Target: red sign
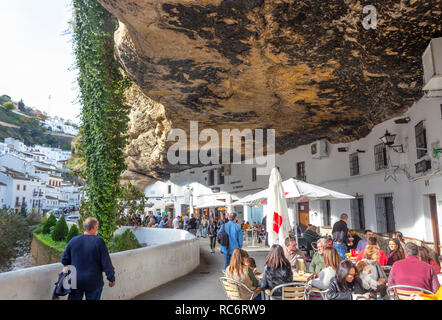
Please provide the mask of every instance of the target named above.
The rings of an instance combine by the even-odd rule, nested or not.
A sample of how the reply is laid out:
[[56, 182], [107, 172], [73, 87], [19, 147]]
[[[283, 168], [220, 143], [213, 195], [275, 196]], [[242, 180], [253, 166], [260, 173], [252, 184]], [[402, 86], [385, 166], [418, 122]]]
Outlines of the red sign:
[[273, 219], [273, 231], [276, 231], [274, 232], [279, 233], [279, 230], [282, 225], [282, 216], [280, 215], [276, 212], [274, 212]]

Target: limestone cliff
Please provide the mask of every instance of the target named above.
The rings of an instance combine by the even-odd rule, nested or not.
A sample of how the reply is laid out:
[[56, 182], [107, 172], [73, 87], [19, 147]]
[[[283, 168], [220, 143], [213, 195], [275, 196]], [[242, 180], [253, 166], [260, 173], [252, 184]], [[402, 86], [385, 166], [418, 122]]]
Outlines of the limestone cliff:
[[[349, 141], [365, 136], [374, 125], [402, 113], [421, 96], [422, 78], [421, 56], [430, 39], [441, 35], [440, 17], [441, 13], [440, 0], [419, 1], [415, 0], [351, 1], [285, 0], [98, 0], [121, 22], [116, 34], [116, 55], [122, 67], [135, 84], [128, 95], [133, 108], [130, 129], [130, 144], [126, 152], [129, 169], [124, 176], [142, 186], [154, 179], [166, 179], [169, 173], [183, 168], [170, 166], [165, 158], [167, 132], [172, 128], [188, 129], [190, 120], [198, 120], [201, 128], [275, 128], [277, 136], [277, 151], [281, 152], [320, 138], [327, 138], [333, 142]], [[377, 10], [377, 28], [367, 30], [362, 26], [364, 5], [374, 5]]]

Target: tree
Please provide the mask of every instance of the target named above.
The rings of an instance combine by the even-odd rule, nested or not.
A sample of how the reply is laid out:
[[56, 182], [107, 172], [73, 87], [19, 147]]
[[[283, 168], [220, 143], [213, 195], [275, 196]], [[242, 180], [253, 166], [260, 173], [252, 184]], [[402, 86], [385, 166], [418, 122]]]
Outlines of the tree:
[[10, 111], [15, 109], [14, 104], [12, 102], [8, 101], [9, 102], [4, 102], [3, 105], [6, 109]]
[[0, 98], [0, 104], [3, 104], [5, 102], [11, 101], [11, 97], [7, 95], [1, 95]]
[[2, 266], [8, 266], [11, 259], [16, 257], [18, 253], [19, 245], [19, 241], [25, 240], [29, 238], [29, 234], [28, 225], [26, 221], [26, 218], [21, 215], [16, 213], [12, 210], [4, 209], [0, 209], [0, 270]]
[[21, 206], [20, 213], [21, 215], [25, 217], [27, 216], [27, 213], [26, 204], [24, 204]]
[[66, 242], [68, 242], [74, 237], [78, 235], [79, 235], [79, 232], [78, 228], [76, 224], [75, 224], [70, 227], [72, 228], [70, 228], [66, 238]]
[[42, 231], [42, 233], [47, 234], [51, 233], [50, 232], [51, 227], [55, 226], [57, 221], [54, 215], [50, 215], [44, 224]]
[[130, 218], [139, 215], [144, 214], [145, 206], [146, 202], [148, 199], [143, 192], [139, 191], [135, 186], [133, 186], [130, 182], [124, 186], [121, 191], [121, 196], [118, 202], [117, 210], [119, 218], [118, 225], [130, 225]]
[[54, 241], [64, 241], [66, 238], [68, 234], [69, 229], [65, 220], [63, 216], [61, 216], [57, 222], [51, 236]]
[[18, 109], [21, 111], [25, 112], [27, 111], [25, 107], [25, 105], [22, 99], [18, 102]]
[[109, 251], [113, 253], [128, 250], [136, 249], [141, 247], [141, 245], [134, 235], [130, 229], [126, 229], [121, 235], [114, 236], [110, 242], [109, 247]]

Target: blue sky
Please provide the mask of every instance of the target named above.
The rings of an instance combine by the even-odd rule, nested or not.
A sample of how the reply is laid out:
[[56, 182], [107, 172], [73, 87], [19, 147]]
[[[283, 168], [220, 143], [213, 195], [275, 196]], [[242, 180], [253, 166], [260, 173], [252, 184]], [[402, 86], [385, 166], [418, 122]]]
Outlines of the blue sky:
[[[26, 105], [47, 112], [52, 116], [58, 116], [79, 123], [80, 105], [76, 102], [78, 93], [76, 81], [76, 71], [72, 69], [73, 61], [71, 35], [63, 35], [68, 28], [68, 22], [71, 17], [71, 0], [0, 0], [0, 94], [8, 94], [15, 101], [22, 99]], [[50, 104], [48, 98], [51, 94]]]

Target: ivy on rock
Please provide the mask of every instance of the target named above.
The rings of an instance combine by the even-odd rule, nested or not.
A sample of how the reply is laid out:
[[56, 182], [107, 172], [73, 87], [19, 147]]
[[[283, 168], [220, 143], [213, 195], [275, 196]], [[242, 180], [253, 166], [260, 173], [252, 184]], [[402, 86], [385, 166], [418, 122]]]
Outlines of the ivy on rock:
[[72, 23], [74, 50], [78, 71], [79, 98], [82, 105], [80, 133], [82, 137], [82, 150], [85, 160], [86, 196], [88, 200], [88, 216], [93, 216], [97, 218], [100, 224], [99, 235], [108, 243], [117, 227], [117, 200], [121, 193], [120, 180], [121, 173], [127, 168], [124, 161], [123, 150], [127, 143], [127, 138], [128, 115], [130, 108], [125, 101], [124, 92], [130, 85], [129, 80], [122, 75], [114, 56], [114, 47], [113, 36], [116, 26], [116, 19], [95, 0], [73, 0], [73, 19]]

